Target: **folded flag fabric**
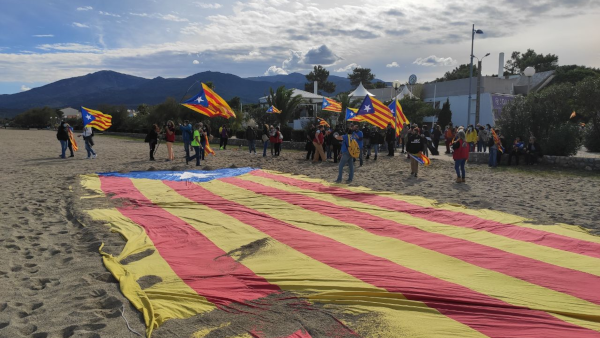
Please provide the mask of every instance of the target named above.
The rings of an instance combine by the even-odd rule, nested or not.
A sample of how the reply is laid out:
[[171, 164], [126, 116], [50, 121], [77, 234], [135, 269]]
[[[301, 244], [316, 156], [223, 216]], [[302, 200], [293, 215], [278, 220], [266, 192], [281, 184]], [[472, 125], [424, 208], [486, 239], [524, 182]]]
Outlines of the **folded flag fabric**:
[[201, 83], [202, 87], [199, 93], [188, 100], [182, 103], [182, 105], [197, 112], [210, 117], [221, 116], [228, 119], [232, 117], [235, 119], [236, 115], [226, 101], [224, 100], [204, 83]]
[[320, 118], [317, 117], [317, 121], [318, 125], [321, 125], [326, 127], [330, 127], [330, 126], [324, 119]]
[[357, 108], [346, 108], [346, 120], [349, 121], [356, 121], [354, 122], [362, 121], [362, 118], [356, 114], [358, 110]]
[[431, 163], [429, 158], [422, 153], [415, 154], [411, 154], [409, 153], [410, 156], [416, 160], [416, 161], [425, 166], [429, 166]]
[[384, 130], [390, 122], [395, 127], [395, 120], [394, 116], [388, 107], [378, 100], [370, 96], [366, 95], [357, 113], [363, 120], [372, 124]]
[[269, 113], [281, 113], [281, 111], [274, 106], [272, 104], [266, 112]]
[[396, 136], [400, 136], [399, 135], [405, 124], [410, 124], [409, 120], [408, 120], [404, 114], [401, 106], [398, 100], [397, 99], [391, 103], [388, 107], [394, 116], [395, 120], [395, 124]]
[[322, 110], [326, 111], [337, 112], [341, 112], [342, 106], [341, 108], [341, 103], [329, 98], [323, 98], [322, 106]]
[[206, 142], [206, 144], [204, 148], [204, 152], [205, 156], [210, 154], [214, 156], [215, 154], [214, 150], [211, 148], [209, 142]]
[[112, 124], [112, 115], [105, 114], [99, 111], [90, 109], [82, 106], [80, 110], [81, 110], [84, 127], [89, 126], [101, 131], [108, 129]]
[[505, 151], [497, 134], [495, 131], [495, 130], [492, 129], [492, 134], [494, 141], [495, 145], [497, 146], [497, 150], [502, 153]]
[[72, 130], [69, 127], [68, 129], [68, 133], [69, 141], [71, 142], [73, 151], [77, 151], [78, 150], [78, 146], [75, 140]]

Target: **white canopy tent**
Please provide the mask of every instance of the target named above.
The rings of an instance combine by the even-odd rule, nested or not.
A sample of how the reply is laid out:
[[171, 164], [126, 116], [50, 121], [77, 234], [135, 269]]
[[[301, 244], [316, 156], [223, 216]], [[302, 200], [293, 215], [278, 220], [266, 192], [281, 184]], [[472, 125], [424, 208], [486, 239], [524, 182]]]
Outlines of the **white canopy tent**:
[[367, 95], [372, 96], [374, 97], [375, 95], [366, 90], [366, 89], [361, 82], [357, 88], [351, 93], [350, 92], [349, 97], [364, 97]]

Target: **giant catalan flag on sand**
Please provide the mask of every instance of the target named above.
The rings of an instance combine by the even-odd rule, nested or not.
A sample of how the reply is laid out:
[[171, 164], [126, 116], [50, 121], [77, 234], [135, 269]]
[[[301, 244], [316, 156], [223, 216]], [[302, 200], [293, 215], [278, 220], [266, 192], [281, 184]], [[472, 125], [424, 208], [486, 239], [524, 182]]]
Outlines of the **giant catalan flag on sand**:
[[82, 177], [83, 185], [98, 198], [115, 201], [105, 208], [89, 210], [92, 219], [105, 222], [128, 241], [122, 252], [114, 256], [101, 250], [105, 265], [119, 281], [123, 294], [144, 314], [148, 336], [178, 318], [177, 326], [194, 328], [188, 336], [251, 337], [456, 337], [535, 338], [600, 337], [600, 239], [575, 226], [561, 225], [533, 225], [523, 218], [491, 210], [472, 210], [453, 205], [443, 205], [424, 198], [332, 184], [310, 178], [248, 168], [210, 171], [108, 173]]

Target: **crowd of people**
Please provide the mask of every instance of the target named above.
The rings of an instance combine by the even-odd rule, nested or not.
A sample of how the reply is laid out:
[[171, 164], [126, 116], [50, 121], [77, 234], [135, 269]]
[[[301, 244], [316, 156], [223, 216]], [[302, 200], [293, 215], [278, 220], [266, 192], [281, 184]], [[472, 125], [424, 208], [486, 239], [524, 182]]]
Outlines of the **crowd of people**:
[[[311, 125], [306, 132], [305, 159], [317, 163], [329, 162], [339, 163], [339, 172], [337, 181], [341, 181], [344, 168], [349, 167], [348, 182], [352, 182], [354, 174], [354, 163], [358, 160], [358, 166], [363, 166], [365, 160], [377, 160], [381, 152], [388, 151], [386, 156], [393, 157], [398, 152], [410, 160], [411, 176], [418, 177], [420, 158], [439, 155], [438, 146], [443, 139], [446, 146], [446, 154], [451, 154], [455, 162], [456, 183], [466, 182], [465, 165], [471, 152], [489, 152], [489, 166], [495, 168], [500, 164], [503, 154], [509, 154], [507, 165], [511, 166], [513, 158], [518, 166], [521, 157], [525, 156], [525, 163], [534, 165], [542, 154], [541, 146], [532, 135], [527, 144], [518, 137], [509, 145], [500, 129], [489, 126], [474, 125], [454, 127], [451, 122], [443, 131], [440, 125], [435, 124], [431, 127], [405, 124], [398, 135], [394, 127], [390, 123], [384, 131], [365, 123], [362, 127], [357, 123], [346, 125], [339, 125], [335, 128], [322, 125]], [[201, 122], [193, 125], [187, 120], [177, 126], [183, 141], [186, 164], [195, 161], [196, 167], [206, 158], [206, 149], [213, 138], [210, 126]], [[263, 147], [262, 157], [266, 157], [269, 147], [271, 156], [280, 156], [284, 137], [279, 126], [264, 124], [261, 129], [248, 126], [245, 133], [249, 154], [257, 155], [256, 142], [261, 139]], [[157, 124], [152, 125], [145, 140], [149, 145], [149, 160], [155, 161], [155, 155], [161, 140], [165, 140], [167, 151], [167, 161], [174, 161], [175, 157], [173, 147], [177, 128], [173, 121], [168, 121], [162, 128]], [[63, 121], [57, 129], [57, 138], [61, 144], [61, 158], [66, 158], [66, 150], [70, 149], [70, 157], [74, 157], [73, 147], [75, 142], [72, 127]], [[83, 137], [88, 158], [96, 158], [97, 154], [94, 149], [93, 129], [87, 126], [79, 137]], [[226, 150], [232, 133], [228, 124], [219, 127], [218, 135], [220, 149]], [[355, 155], [352, 150], [355, 141], [358, 150]]]

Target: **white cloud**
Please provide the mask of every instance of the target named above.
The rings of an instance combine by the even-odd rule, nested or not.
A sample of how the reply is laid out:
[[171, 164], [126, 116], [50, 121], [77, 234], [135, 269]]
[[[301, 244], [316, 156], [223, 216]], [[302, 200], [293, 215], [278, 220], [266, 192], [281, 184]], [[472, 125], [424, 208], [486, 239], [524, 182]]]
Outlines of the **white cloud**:
[[88, 25], [76, 22], [74, 22], [71, 24], [75, 27], [84, 28], [89, 28], [89, 26]]
[[431, 55], [431, 56], [424, 58], [418, 58], [412, 63], [417, 65], [426, 66], [451, 66], [457, 64], [457, 61], [455, 60], [450, 57], [445, 58], [434, 56], [436, 55]]
[[283, 69], [276, 66], [270, 66], [264, 73], [265, 76], [276, 75], [287, 75], [288, 73]]
[[47, 51], [61, 51], [68, 52], [89, 53], [94, 53], [101, 52], [101, 50], [95, 46], [75, 43], [58, 43], [56, 44], [45, 44], [39, 45], [35, 48]]
[[27, 85], [22, 85], [20, 89], [21, 92], [27, 91], [31, 89], [32, 88], [25, 86]]
[[197, 65], [201, 63], [197, 60], [193, 60], [192, 64]]
[[222, 7], [222, 5], [218, 3], [211, 3], [195, 2], [194, 4], [199, 7], [201, 8], [208, 9], [217, 9]]
[[89, 6], [85, 6], [83, 7], [79, 7], [78, 6], [77, 11], [86, 11], [93, 10], [93, 7]]
[[334, 72], [347, 72], [352, 70], [356, 68], [362, 68], [361, 66], [355, 63], [352, 63], [344, 67], [334, 70]]
[[391, 63], [386, 65], [387, 68], [394, 68], [399, 67], [399, 64], [398, 63], [394, 61], [394, 62]]
[[180, 22], [186, 22], [190, 21], [188, 19], [179, 17], [172, 14], [165, 14], [155, 13], [151, 14], [145, 13], [136, 13], [130, 12], [129, 14], [133, 16], [143, 17], [150, 18], [154, 18], [167, 21]]
[[54, 37], [54, 35], [52, 34], [44, 34], [40, 35], [32, 35], [32, 37], [45, 38], [50, 37]]
[[120, 15], [112, 13], [101, 11], [99, 11], [99, 14], [107, 16], [116, 17], [121, 17]]

